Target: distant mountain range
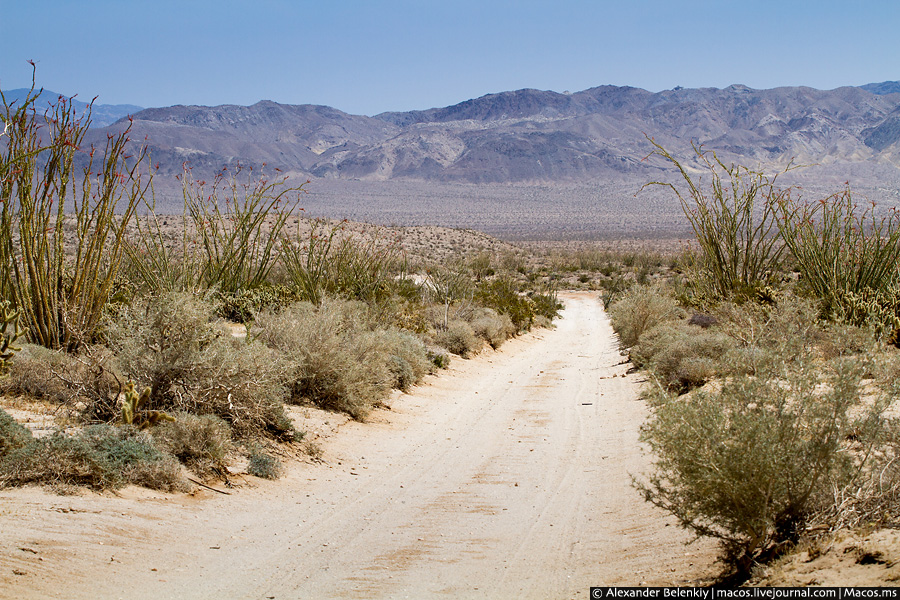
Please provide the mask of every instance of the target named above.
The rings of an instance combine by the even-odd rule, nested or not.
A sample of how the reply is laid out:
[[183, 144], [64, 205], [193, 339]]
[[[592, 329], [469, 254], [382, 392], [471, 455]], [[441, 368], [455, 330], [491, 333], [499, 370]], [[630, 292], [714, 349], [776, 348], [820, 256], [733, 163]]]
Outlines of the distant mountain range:
[[[826, 164], [865, 162], [900, 168], [900, 81], [823, 91], [799, 86], [757, 90], [738, 84], [726, 88], [676, 89], [655, 93], [632, 87], [602, 86], [570, 94], [528, 89], [492, 94], [447, 107], [419, 111], [382, 113], [373, 117], [351, 115], [326, 106], [286, 105], [264, 100], [251, 106], [176, 106], [135, 111], [132, 138], [149, 142], [154, 162], [159, 162], [163, 173], [179, 173], [185, 160], [201, 171], [234, 164], [257, 165], [264, 163], [288, 173], [317, 178], [377, 180], [410, 179], [414, 180], [480, 183], [587, 181], [645, 174], [663, 165], [644, 159], [650, 150], [645, 133], [673, 151], [683, 153], [693, 139], [727, 158], [749, 164], [776, 167], [790, 162]], [[102, 128], [94, 135], [105, 138]]]
[[[91, 114], [92, 120], [91, 127], [104, 127], [144, 109], [140, 106], [128, 104], [115, 105], [94, 103]], [[60, 97], [69, 98], [68, 96], [43, 89], [38, 96], [35, 106], [40, 109], [56, 103]], [[8, 103], [21, 102], [31, 90], [23, 88], [4, 91], [4, 95]], [[72, 97], [72, 103], [77, 112], [83, 114], [89, 103]]]
[[[468, 184], [567, 185], [616, 182], [631, 197], [642, 182], [671, 175], [670, 165], [647, 154], [652, 150], [645, 133], [692, 165], [690, 142], [699, 142], [725, 160], [776, 171], [791, 162], [819, 165], [806, 176], [829, 185], [852, 178], [879, 198], [900, 206], [900, 81], [822, 91], [806, 87], [784, 87], [759, 91], [739, 84], [725, 88], [675, 89], [655, 93], [633, 87], [601, 86], [571, 94], [529, 89], [491, 94], [443, 108], [365, 116], [353, 115], [325, 106], [280, 104], [265, 100], [250, 106], [177, 106], [139, 110], [133, 106], [94, 106], [95, 126], [103, 122], [99, 115], [133, 114], [132, 139], [149, 144], [153, 162], [159, 164], [160, 181], [181, 172], [185, 161], [204, 179], [225, 165], [263, 165], [300, 178], [312, 178], [319, 189], [328, 189], [328, 181], [385, 181], [456, 185]], [[125, 120], [91, 130], [89, 138], [102, 143], [110, 130], [121, 130]]]

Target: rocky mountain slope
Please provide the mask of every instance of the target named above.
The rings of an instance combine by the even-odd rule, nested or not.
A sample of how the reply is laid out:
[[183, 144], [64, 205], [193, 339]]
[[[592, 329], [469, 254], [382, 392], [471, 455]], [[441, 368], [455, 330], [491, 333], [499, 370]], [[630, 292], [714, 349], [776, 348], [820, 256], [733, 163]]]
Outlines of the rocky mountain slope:
[[[285, 172], [317, 178], [495, 183], [518, 182], [581, 182], [646, 176], [662, 164], [644, 160], [650, 149], [644, 133], [686, 156], [692, 139], [730, 159], [749, 164], [778, 168], [793, 159], [799, 163], [884, 165], [892, 171], [900, 167], [900, 93], [896, 81], [862, 87], [845, 87], [827, 91], [795, 86], [758, 91], [738, 84], [727, 88], [677, 89], [654, 93], [631, 87], [602, 86], [571, 94], [534, 90], [522, 90], [492, 94], [447, 107], [400, 113], [385, 113], [371, 117], [350, 115], [329, 107], [284, 105], [264, 100], [252, 106], [177, 106], [144, 110], [134, 114], [133, 139], [148, 140], [155, 160], [164, 172], [179, 172], [186, 159], [196, 168], [211, 169], [239, 162], [252, 165], [266, 163]], [[105, 138], [103, 129], [94, 134]]]

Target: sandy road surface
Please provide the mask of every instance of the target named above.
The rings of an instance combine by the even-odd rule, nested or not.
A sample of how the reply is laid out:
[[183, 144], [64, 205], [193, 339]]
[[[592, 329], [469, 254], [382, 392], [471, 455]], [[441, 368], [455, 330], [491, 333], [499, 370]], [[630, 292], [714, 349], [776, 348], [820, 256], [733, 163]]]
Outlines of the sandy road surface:
[[647, 412], [637, 397], [635, 376], [626, 376], [609, 324], [594, 294], [566, 294], [564, 316], [555, 329], [509, 341], [500, 353], [486, 353], [470, 361], [456, 360], [450, 371], [396, 401], [370, 424], [346, 423], [326, 445], [326, 464], [296, 464], [282, 481], [259, 483], [227, 497], [205, 493], [201, 499], [128, 490], [120, 497], [54, 496], [38, 490], [0, 491], [0, 598], [310, 598], [587, 598], [589, 585], [673, 584], [708, 573], [714, 557], [710, 545], [682, 545], [688, 537], [655, 509], [645, 504], [630, 485], [630, 473], [638, 473], [648, 465], [637, 444], [638, 428]]

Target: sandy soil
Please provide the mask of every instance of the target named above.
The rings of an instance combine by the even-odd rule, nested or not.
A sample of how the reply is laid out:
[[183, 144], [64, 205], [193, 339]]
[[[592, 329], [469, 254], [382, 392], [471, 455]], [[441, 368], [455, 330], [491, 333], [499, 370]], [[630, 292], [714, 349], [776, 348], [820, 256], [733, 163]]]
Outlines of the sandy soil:
[[360, 424], [335, 416], [324, 429], [321, 414], [315, 416], [323, 462], [294, 462], [283, 479], [273, 482], [249, 478], [228, 496], [205, 490], [193, 496], [167, 495], [129, 487], [118, 495], [59, 496], [37, 489], [0, 491], [0, 597], [7, 598], [513, 598], [587, 598], [590, 585], [679, 585], [714, 573], [714, 547], [706, 542], [685, 546], [688, 536], [665, 515], [643, 502], [631, 485], [631, 475], [649, 466], [636, 438], [647, 409], [637, 397], [638, 376], [628, 374], [596, 294], [564, 294], [566, 308], [557, 328], [511, 340], [501, 350], [454, 362], [450, 369], [412, 392], [392, 399], [392, 410], [377, 411], [370, 423]]

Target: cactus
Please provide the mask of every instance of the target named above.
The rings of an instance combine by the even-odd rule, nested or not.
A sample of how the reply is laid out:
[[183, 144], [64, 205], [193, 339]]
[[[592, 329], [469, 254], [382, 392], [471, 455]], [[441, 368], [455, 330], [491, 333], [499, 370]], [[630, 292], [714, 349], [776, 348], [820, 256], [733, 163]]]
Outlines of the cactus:
[[150, 387], [145, 387], [143, 391], [138, 395], [133, 381], [127, 381], [121, 415], [123, 424], [132, 425], [142, 430], [146, 429], [163, 421], [169, 421], [174, 422], [175, 418], [163, 411], [158, 411], [154, 410], [146, 411], [146, 415], [141, 414], [140, 409], [149, 401], [152, 391]]
[[21, 348], [13, 346], [14, 342], [25, 333], [25, 329], [21, 329], [21, 321], [22, 311], [18, 309], [14, 310], [11, 307], [9, 301], [0, 302], [0, 378], [8, 377], [9, 371], [9, 362], [12, 358]]

